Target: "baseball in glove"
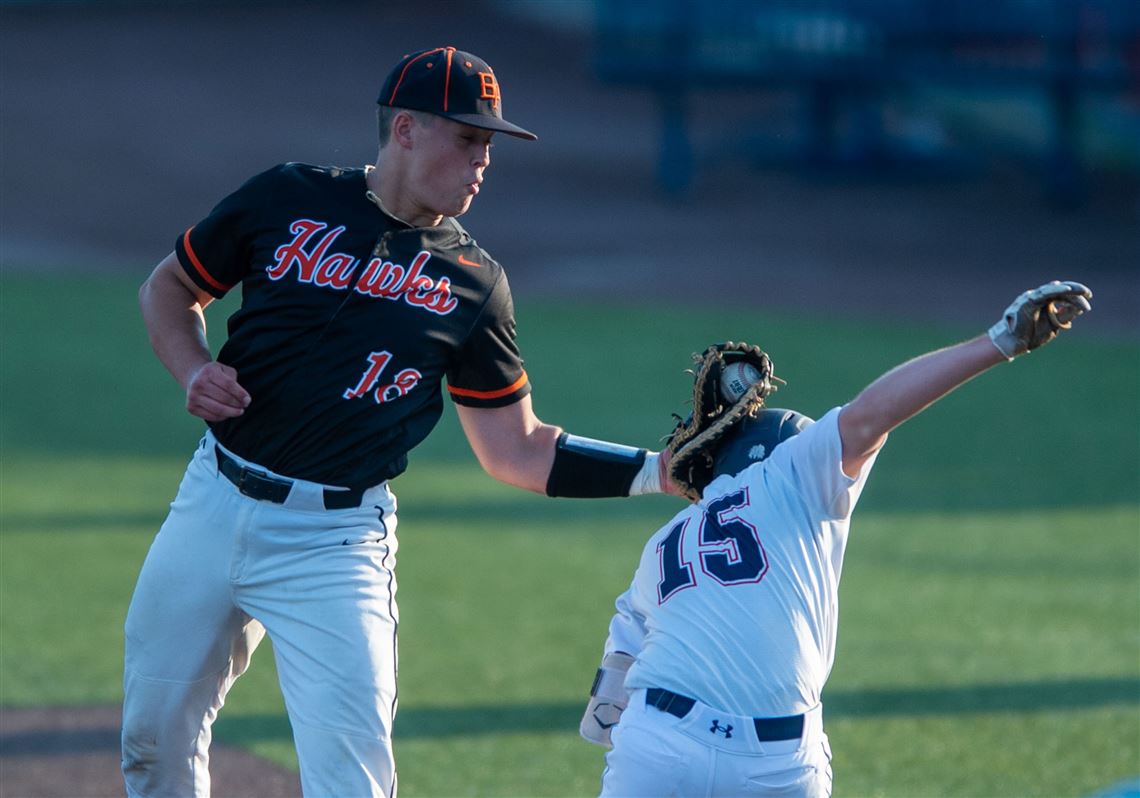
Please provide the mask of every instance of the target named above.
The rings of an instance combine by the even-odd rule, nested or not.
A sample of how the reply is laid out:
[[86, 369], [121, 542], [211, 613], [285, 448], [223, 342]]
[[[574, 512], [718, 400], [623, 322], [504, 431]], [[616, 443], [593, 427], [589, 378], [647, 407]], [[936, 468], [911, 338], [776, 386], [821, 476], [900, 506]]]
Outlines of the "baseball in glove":
[[702, 353], [693, 355], [695, 364], [692, 403], [692, 411], [688, 418], [681, 420], [668, 438], [667, 445], [670, 452], [669, 475], [684, 496], [693, 502], [699, 501], [703, 490], [713, 476], [716, 449], [724, 435], [737, 423], [763, 406], [766, 398], [776, 389], [774, 382], [781, 382], [774, 376], [772, 362], [768, 355], [757, 346], [729, 341], [710, 346]]

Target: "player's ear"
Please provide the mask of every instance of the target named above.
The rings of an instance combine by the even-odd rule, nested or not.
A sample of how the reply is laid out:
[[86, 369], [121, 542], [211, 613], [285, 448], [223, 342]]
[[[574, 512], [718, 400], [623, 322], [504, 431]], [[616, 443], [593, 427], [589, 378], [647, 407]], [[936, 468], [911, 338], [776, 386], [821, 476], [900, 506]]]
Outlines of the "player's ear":
[[418, 120], [410, 111], [400, 110], [395, 116], [392, 122], [391, 141], [401, 147], [407, 149], [412, 147], [418, 125]]

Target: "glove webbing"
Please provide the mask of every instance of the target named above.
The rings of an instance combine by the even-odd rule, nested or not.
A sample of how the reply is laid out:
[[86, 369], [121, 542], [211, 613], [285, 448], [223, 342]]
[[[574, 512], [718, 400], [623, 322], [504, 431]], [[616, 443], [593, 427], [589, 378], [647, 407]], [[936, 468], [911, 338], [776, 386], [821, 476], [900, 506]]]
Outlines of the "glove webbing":
[[714, 443], [722, 437], [730, 428], [747, 415], [751, 415], [763, 405], [766, 396], [770, 391], [770, 387], [763, 380], [750, 386], [744, 395], [716, 421], [712, 425], [692, 438], [674, 458], [669, 467], [684, 496], [694, 502], [700, 501], [701, 493], [693, 484], [691, 469], [693, 460], [698, 456], [704, 456], [711, 466], [713, 458], [710, 452]]
[[[701, 365], [696, 375], [693, 393], [693, 414], [689, 424], [676, 430], [669, 444], [674, 453], [669, 472], [685, 497], [695, 502], [700, 500], [700, 491], [694, 483], [692, 469], [695, 458], [702, 454], [710, 467], [713, 460], [711, 453], [715, 442], [746, 415], [751, 415], [762, 406], [767, 396], [776, 389], [771, 383], [773, 369], [770, 358], [757, 347], [729, 342], [706, 351], [704, 357], [694, 356]], [[741, 359], [756, 366], [761, 375], [732, 406], [725, 411], [719, 385], [714, 385], [712, 391], [706, 393], [707, 383], [710, 378], [719, 380], [726, 366], [724, 355], [726, 353], [745, 353], [752, 356]], [[712, 411], [706, 412], [703, 406], [706, 395], [715, 397]], [[718, 410], [722, 414], [702, 431], [701, 426], [705, 418], [712, 417]]]

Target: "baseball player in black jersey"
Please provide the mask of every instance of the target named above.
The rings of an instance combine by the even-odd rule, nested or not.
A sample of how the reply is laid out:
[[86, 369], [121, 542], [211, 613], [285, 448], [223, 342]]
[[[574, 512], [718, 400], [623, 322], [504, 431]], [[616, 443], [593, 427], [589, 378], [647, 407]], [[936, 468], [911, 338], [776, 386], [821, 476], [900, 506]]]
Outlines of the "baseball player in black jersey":
[[[141, 571], [126, 619], [122, 767], [130, 796], [209, 795], [208, 754], [212, 721], [264, 635], [270, 635], [297, 751], [303, 792], [310, 796], [396, 795], [390, 733], [396, 708], [396, 500], [387, 483], [407, 466], [407, 453], [427, 436], [442, 414], [444, 384], [482, 468], [498, 480], [553, 496], [617, 496], [662, 491], [661, 458], [649, 451], [572, 436], [536, 418], [516, 338], [512, 299], [504, 271], [457, 222], [481, 189], [495, 132], [533, 140], [535, 135], [503, 119], [498, 79], [485, 61], [450, 46], [406, 55], [392, 70], [379, 95], [380, 150], [375, 165], [356, 169], [287, 163], [257, 174], [182, 234], [139, 291], [141, 309], [155, 354], [186, 390], [187, 410], [209, 424]], [[240, 284], [243, 298], [216, 361], [208, 349], [203, 308]]]

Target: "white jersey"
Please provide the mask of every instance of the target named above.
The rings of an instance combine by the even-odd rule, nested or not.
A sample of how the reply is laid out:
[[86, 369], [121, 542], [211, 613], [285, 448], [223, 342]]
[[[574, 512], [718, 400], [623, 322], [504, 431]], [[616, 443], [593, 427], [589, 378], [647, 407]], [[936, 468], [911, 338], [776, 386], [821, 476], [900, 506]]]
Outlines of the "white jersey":
[[819, 704], [822, 690], [833, 664], [837, 636], [838, 589], [851, 515], [875, 459], [872, 455], [854, 480], [842, 473], [838, 407], [814, 424], [775, 448], [769, 457], [734, 475], [720, 475], [705, 488], [702, 501], [680, 512], [648, 540], [630, 589], [618, 598], [606, 651], [626, 651], [638, 658], [626, 677], [626, 689], [662, 687], [740, 716], [777, 717], [803, 713]]

